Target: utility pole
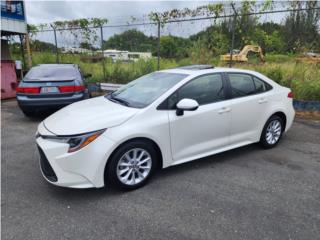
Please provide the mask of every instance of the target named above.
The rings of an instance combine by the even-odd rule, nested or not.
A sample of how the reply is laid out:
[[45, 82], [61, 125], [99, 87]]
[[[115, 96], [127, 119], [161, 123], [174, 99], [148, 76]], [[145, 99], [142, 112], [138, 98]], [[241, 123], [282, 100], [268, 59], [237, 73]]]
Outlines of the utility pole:
[[32, 59], [30, 45], [29, 33], [27, 32], [25, 36], [25, 39], [27, 51], [27, 55], [28, 69], [32, 68]]
[[234, 13], [232, 28], [232, 38], [231, 47], [230, 58], [229, 65], [230, 69], [232, 67], [233, 59], [233, 52], [234, 46], [235, 30], [236, 24], [237, 12], [234, 6], [234, 4], [232, 1], [231, 5], [233, 9]]
[[25, 57], [24, 50], [23, 42], [23, 38], [22, 34], [19, 34], [20, 42], [20, 48], [22, 59], [23, 64], [23, 68], [21, 69], [25, 69], [26, 67]]
[[158, 37], [157, 41], [158, 39], [157, 44], [157, 67], [159, 71], [160, 69], [160, 26], [161, 28], [160, 24], [160, 20], [158, 20]]
[[58, 50], [57, 41], [56, 30], [52, 24], [50, 24], [52, 28], [54, 33], [55, 45], [56, 59], [56, 63], [59, 63], [59, 59]]
[[101, 46], [102, 60], [102, 64], [103, 72], [104, 80], [106, 80], [106, 76], [105, 65], [103, 47], [103, 28], [104, 27], [100, 26], [100, 30], [101, 42]]

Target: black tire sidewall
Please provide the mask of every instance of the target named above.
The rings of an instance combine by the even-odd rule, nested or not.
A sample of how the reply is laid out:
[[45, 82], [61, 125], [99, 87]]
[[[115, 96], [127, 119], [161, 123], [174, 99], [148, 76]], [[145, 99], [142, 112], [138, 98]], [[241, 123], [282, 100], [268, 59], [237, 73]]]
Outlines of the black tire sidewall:
[[24, 115], [28, 117], [33, 117], [35, 114], [35, 112], [31, 110], [21, 109]]
[[[142, 141], [133, 141], [124, 144], [117, 149], [116, 150], [112, 155], [107, 165], [106, 172], [106, 184], [110, 183], [121, 189], [128, 190], [133, 190], [138, 188], [146, 184], [153, 174], [156, 168], [157, 161], [158, 159], [157, 157], [157, 153], [152, 144]], [[152, 164], [150, 172], [148, 176], [141, 182], [135, 185], [127, 185], [121, 182], [118, 178], [117, 173], [117, 169], [118, 163], [120, 159], [125, 153], [134, 148], [140, 148], [146, 150], [150, 155], [152, 160]]]
[[[260, 145], [265, 148], [267, 149], [275, 147], [280, 141], [282, 136], [282, 134], [284, 130], [283, 128], [284, 126], [282, 118], [281, 118], [278, 116], [274, 115], [269, 118], [264, 127], [260, 138]], [[273, 120], [278, 120], [280, 122], [281, 126], [281, 133], [279, 138], [277, 142], [273, 144], [269, 144], [266, 139], [266, 135], [267, 127], [269, 126], [270, 122], [275, 121]]]

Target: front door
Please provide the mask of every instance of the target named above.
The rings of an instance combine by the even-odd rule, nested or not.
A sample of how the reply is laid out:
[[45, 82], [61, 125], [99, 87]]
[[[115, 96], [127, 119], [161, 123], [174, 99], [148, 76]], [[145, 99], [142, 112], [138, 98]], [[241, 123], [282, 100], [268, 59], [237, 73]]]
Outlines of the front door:
[[230, 107], [225, 99], [225, 94], [224, 83], [221, 74], [211, 74], [209, 75], [204, 75], [192, 80], [183, 86], [174, 94], [169, 99], [169, 106], [174, 106], [181, 99], [187, 98], [196, 100], [200, 105], [198, 109], [194, 111], [184, 111], [183, 116], [177, 116], [176, 111], [174, 110], [169, 110], [169, 115], [171, 142], [171, 146], [174, 164], [185, 162], [190, 160], [208, 155], [220, 148], [227, 146], [229, 141], [230, 117]]

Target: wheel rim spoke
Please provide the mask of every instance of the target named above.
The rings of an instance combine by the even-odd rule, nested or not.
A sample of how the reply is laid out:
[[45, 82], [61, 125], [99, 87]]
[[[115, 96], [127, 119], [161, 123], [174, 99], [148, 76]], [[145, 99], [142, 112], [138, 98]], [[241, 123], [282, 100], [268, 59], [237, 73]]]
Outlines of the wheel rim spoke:
[[130, 169], [127, 174], [123, 177], [121, 179], [125, 180], [126, 182], [128, 180], [130, 175], [131, 175], [132, 171], [132, 169]]
[[119, 166], [124, 167], [129, 167], [132, 165], [129, 163], [123, 162], [119, 164]]
[[125, 173], [131, 169], [128, 167], [126, 168], [125, 168], [119, 171], [119, 175], [121, 176]]
[[144, 179], [144, 175], [138, 170], [137, 169], [137, 173], [140, 179]]
[[145, 163], [151, 160], [151, 158], [149, 157], [139, 162], [138, 163], [137, 165], [140, 166]]
[[135, 176], [135, 171], [132, 171], [132, 175], [131, 173], [132, 177], [131, 175], [132, 181], [132, 183], [135, 184], [136, 183]]
[[150, 169], [150, 167], [148, 166], [140, 166], [139, 169]]

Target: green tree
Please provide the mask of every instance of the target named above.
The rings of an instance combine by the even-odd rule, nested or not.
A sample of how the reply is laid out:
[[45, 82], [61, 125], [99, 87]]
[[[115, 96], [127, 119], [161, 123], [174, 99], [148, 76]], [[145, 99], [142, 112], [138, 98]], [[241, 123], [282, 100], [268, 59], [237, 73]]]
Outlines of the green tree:
[[92, 50], [96, 50], [98, 49], [91, 44], [87, 42], [81, 42], [79, 45], [80, 49], [81, 48]]
[[216, 26], [211, 26], [204, 30], [194, 35], [190, 36], [191, 41], [201, 41], [202, 46], [209, 50], [214, 54], [218, 54], [217, 55], [225, 53], [228, 49], [229, 45], [229, 40], [226, 34], [224, 34], [221, 30], [221, 25], [214, 25]]
[[30, 42], [30, 46], [33, 51], [46, 52], [54, 52], [55, 50], [55, 45], [51, 43], [40, 41], [38, 40], [34, 40]]
[[190, 45], [190, 41], [187, 39], [179, 37], [168, 35], [170, 36], [162, 36], [160, 39], [160, 56], [166, 58], [180, 58], [187, 57], [188, 55], [188, 50], [187, 50]]
[[135, 29], [133, 29], [124, 32], [120, 34], [116, 34], [108, 39], [108, 40], [103, 42], [103, 45], [104, 49], [115, 49], [119, 50], [138, 51], [153, 51], [156, 49], [157, 43], [157, 39], [154, 37], [149, 37], [147, 36], [143, 33]]
[[320, 51], [320, 36], [319, 32], [320, 14], [320, 9], [310, 10], [313, 8], [320, 7], [320, 1], [293, 1], [290, 8], [298, 10], [304, 8], [311, 9], [306, 11], [295, 11], [290, 13], [286, 18], [283, 30], [283, 34], [287, 44], [286, 43], [285, 50], [288, 51], [297, 52], [305, 49], [308, 50], [312, 49]]

